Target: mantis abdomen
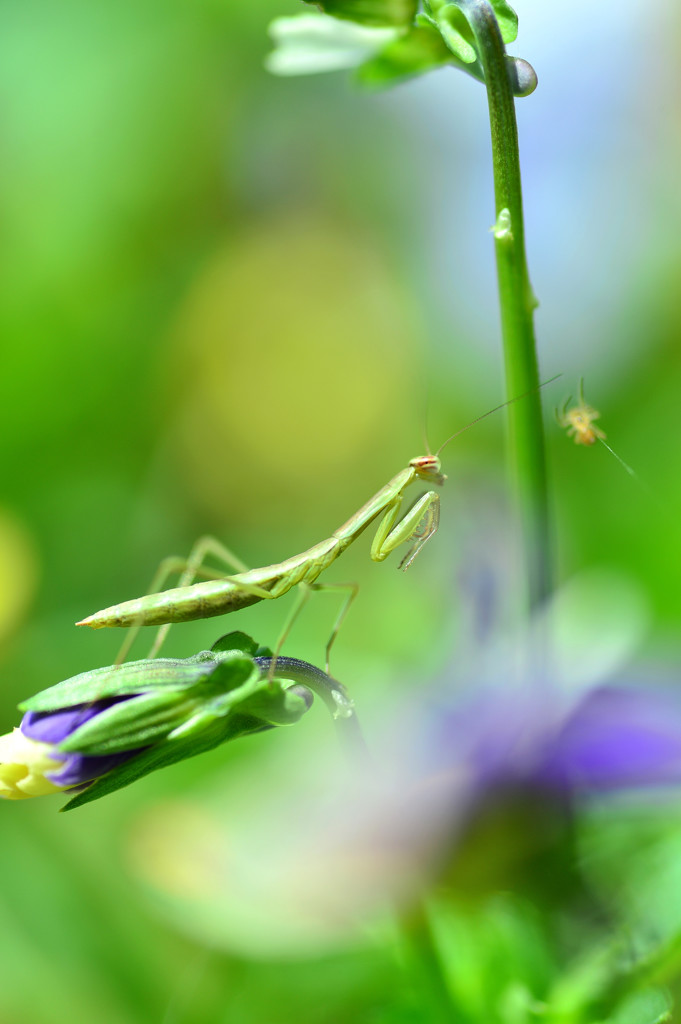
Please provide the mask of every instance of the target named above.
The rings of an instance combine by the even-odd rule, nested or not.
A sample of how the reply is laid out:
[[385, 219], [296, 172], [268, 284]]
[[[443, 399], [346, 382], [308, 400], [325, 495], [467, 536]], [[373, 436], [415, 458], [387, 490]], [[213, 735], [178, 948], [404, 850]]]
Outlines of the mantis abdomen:
[[263, 600], [279, 597], [299, 583], [313, 583], [321, 573], [343, 550], [341, 542], [333, 537], [316, 545], [303, 554], [273, 565], [248, 571], [229, 577], [224, 577], [162, 591], [124, 602], [99, 611], [77, 624], [93, 628], [161, 625], [196, 620], [233, 612]]

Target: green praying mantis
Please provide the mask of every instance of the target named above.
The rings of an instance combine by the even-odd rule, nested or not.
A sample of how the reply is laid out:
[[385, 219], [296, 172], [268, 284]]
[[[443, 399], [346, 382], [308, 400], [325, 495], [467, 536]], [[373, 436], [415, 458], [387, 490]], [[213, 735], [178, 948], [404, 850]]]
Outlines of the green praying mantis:
[[[440, 454], [449, 442], [481, 420], [533, 392], [528, 392], [493, 408], [451, 435], [435, 453], [415, 457], [328, 538], [283, 561], [258, 568], [249, 569], [215, 538], [204, 537], [195, 546], [187, 560], [169, 558], [162, 563], [146, 596], [111, 606], [86, 617], [76, 624], [93, 628], [128, 627], [130, 631], [118, 659], [122, 662], [141, 626], [161, 626], [148, 657], [157, 654], [171, 624], [226, 614], [265, 600], [278, 599], [296, 586], [302, 588], [299, 600], [289, 618], [275, 651], [276, 655], [311, 589], [346, 590], [347, 596], [334, 624], [326, 649], [326, 667], [328, 672], [330, 651], [345, 616], [358, 591], [358, 584], [318, 584], [318, 577], [381, 515], [369, 555], [374, 562], [382, 562], [400, 545], [411, 544], [398, 567], [406, 571], [439, 526], [440, 496], [432, 488], [418, 498], [400, 519], [405, 490], [416, 481], [440, 487], [446, 479], [441, 470]], [[215, 557], [237, 572], [219, 576], [203, 568], [207, 556]], [[170, 575], [180, 572], [178, 587], [163, 590], [162, 586]], [[193, 582], [199, 574], [210, 577], [200, 582]]]
[[[439, 456], [435, 454], [416, 457], [329, 537], [308, 549], [281, 562], [247, 570], [230, 551], [213, 538], [204, 537], [195, 546], [186, 562], [171, 558], [163, 562], [146, 596], [121, 603], [99, 611], [77, 623], [95, 628], [110, 627], [130, 627], [130, 632], [118, 659], [123, 660], [141, 626], [154, 625], [161, 626], [148, 657], [155, 658], [171, 624], [230, 613], [260, 601], [278, 599], [297, 585], [304, 589], [284, 629], [284, 638], [311, 589], [347, 590], [348, 595], [335, 622], [326, 650], [327, 668], [331, 648], [345, 616], [358, 590], [357, 584], [317, 584], [317, 579], [379, 515], [383, 514], [369, 553], [373, 561], [381, 562], [401, 544], [413, 542], [398, 566], [406, 571], [439, 525], [439, 495], [431, 489], [422, 495], [398, 522], [405, 489], [419, 479], [439, 486], [444, 482]], [[203, 562], [209, 555], [240, 571], [235, 574], [193, 583], [194, 578], [204, 571]], [[178, 587], [159, 591], [165, 579], [179, 569], [183, 571]]]

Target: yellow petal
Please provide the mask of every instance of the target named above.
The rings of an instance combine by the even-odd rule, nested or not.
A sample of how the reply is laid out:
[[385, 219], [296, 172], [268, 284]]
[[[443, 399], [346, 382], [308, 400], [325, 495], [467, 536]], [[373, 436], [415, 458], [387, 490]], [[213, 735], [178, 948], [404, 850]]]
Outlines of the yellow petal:
[[15, 728], [11, 733], [0, 736], [0, 798], [15, 800], [28, 798], [62, 791], [62, 787], [55, 785], [44, 776], [47, 771], [55, 771], [60, 763], [49, 755], [54, 749], [54, 745], [30, 739], [23, 734], [19, 728]]

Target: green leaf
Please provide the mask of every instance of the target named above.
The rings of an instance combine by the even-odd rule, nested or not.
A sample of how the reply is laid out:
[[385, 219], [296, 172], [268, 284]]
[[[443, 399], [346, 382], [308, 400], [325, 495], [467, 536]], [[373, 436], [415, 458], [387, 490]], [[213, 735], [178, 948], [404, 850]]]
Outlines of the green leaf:
[[377, 87], [389, 85], [396, 81], [410, 77], [447, 64], [457, 66], [459, 63], [445, 43], [440, 33], [429, 22], [421, 21], [409, 33], [391, 42], [378, 54], [359, 68], [357, 72], [357, 78], [363, 85]]
[[606, 1019], [602, 1024], [665, 1024], [673, 1020], [669, 995], [660, 989], [649, 988], [639, 992], [631, 992], [626, 994], [622, 1002], [614, 1014]]
[[260, 720], [237, 714], [223, 718], [207, 714], [201, 719], [197, 719], [195, 730], [152, 747], [114, 769], [67, 802], [61, 810], [70, 810], [122, 788], [151, 772], [204, 752], [232, 739], [271, 728]]
[[415, 17], [418, 5], [418, 0], [305, 0], [305, 2], [336, 18], [347, 20], [363, 25], [376, 27], [383, 26], [389, 26], [400, 27], [410, 25]]
[[277, 18], [271, 23], [269, 31], [274, 45], [273, 51], [266, 57], [265, 66], [272, 73], [284, 76], [333, 71], [355, 67], [376, 54], [388, 43], [397, 38], [399, 31], [394, 28], [373, 28], [341, 21], [323, 14], [308, 13], [292, 17]]

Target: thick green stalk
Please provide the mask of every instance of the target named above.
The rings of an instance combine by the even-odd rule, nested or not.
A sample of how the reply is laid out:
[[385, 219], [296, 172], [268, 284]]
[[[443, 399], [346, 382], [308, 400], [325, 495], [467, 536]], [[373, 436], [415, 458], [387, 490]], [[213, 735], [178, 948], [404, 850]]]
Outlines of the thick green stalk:
[[518, 141], [513, 94], [504, 45], [493, 9], [488, 0], [459, 0], [474, 34], [487, 88], [492, 142], [496, 219], [494, 231], [507, 391], [508, 399], [527, 394], [522, 400], [508, 406], [510, 457], [518, 498], [523, 534], [530, 606], [534, 607], [543, 602], [550, 593], [552, 583], [545, 450], [533, 316], [536, 303], [531, 287], [526, 261]]

